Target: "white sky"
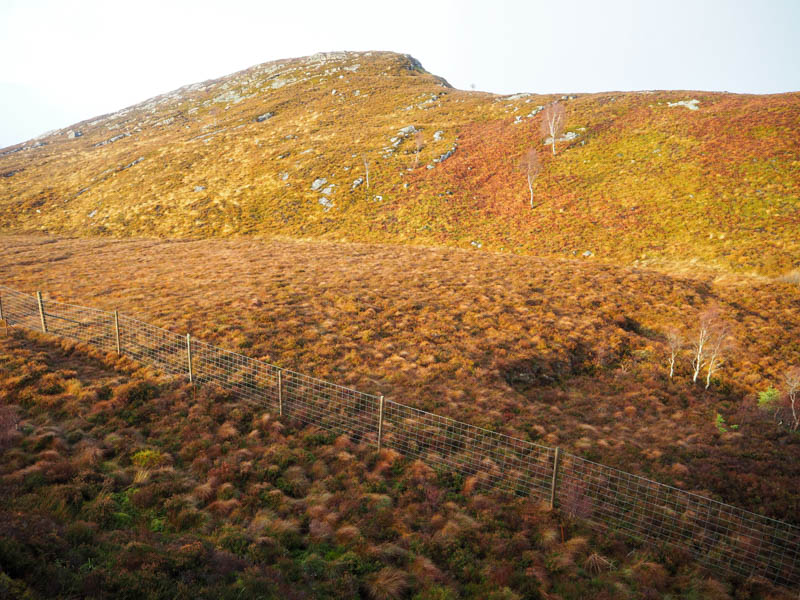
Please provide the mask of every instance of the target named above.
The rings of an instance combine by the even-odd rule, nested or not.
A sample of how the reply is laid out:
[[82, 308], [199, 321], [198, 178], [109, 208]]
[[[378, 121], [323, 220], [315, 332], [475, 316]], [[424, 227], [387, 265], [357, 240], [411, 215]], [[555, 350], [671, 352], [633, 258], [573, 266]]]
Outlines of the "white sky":
[[414, 55], [430, 72], [444, 77], [455, 87], [505, 93], [526, 91], [538, 93], [652, 89], [725, 90], [735, 92], [768, 93], [800, 90], [800, 0], [486, 0], [482, 2], [441, 0], [341, 0], [223, 1], [0, 0], [0, 148], [26, 140], [44, 132], [125, 107], [192, 82], [214, 78], [266, 61], [334, 50], [390, 50]]

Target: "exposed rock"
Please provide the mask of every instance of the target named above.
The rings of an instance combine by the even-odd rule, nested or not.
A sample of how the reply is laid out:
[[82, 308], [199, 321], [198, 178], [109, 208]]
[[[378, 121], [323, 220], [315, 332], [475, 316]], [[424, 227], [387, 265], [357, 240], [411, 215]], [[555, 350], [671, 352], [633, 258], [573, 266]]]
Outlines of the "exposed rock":
[[325, 195], [329, 195], [332, 194], [335, 184], [333, 184], [325, 188], [320, 192]]
[[92, 210], [88, 215], [88, 218], [92, 218], [95, 217], [98, 211], [95, 209], [96, 210]]
[[119, 134], [108, 139], [102, 142], [94, 144], [94, 147], [101, 147], [127, 137], [130, 137], [131, 133], [126, 132], [125, 133]]
[[80, 131], [68, 130], [66, 136], [67, 134], [68, 139], [73, 139], [79, 137], [80, 137], [84, 134]]
[[453, 144], [453, 147], [445, 153], [440, 156], [432, 161], [435, 163], [441, 163], [448, 159], [449, 158], [455, 153], [457, 146]]
[[439, 130], [435, 132], [433, 136], [434, 141], [438, 141], [441, 140], [444, 133], [442, 130]]
[[507, 97], [506, 100], [515, 100], [519, 99], [526, 98], [532, 95], [531, 93], [518, 93]]
[[590, 251], [588, 250], [582, 253], [583, 258], [584, 257], [587, 258], [593, 256], [593, 253]]
[[474, 247], [479, 249], [482, 248], [482, 242], [478, 241], [472, 241], [471, 244]]
[[327, 182], [327, 179], [323, 178], [316, 178], [311, 185], [311, 190], [316, 191], [323, 187]]
[[205, 190], [207, 188], [204, 186], [199, 185], [194, 187], [194, 192], [201, 192]]
[[[562, 142], [571, 141], [577, 138], [578, 134], [574, 132], [566, 132], [562, 137], [556, 138], [556, 142]], [[544, 140], [544, 144], [552, 144], [553, 140], [551, 136]]]
[[355, 189], [359, 186], [364, 182], [364, 180], [361, 176], [353, 181], [351, 189]]
[[415, 126], [411, 125], [403, 128], [398, 131], [398, 135], [402, 136], [406, 136], [410, 135], [419, 131]]
[[255, 117], [255, 121], [258, 122], [262, 122], [274, 116], [274, 112], [267, 112], [262, 114]]
[[684, 106], [690, 110], [698, 110], [699, 106], [699, 100], [695, 99], [690, 100], [685, 100], [672, 103], [673, 102], [667, 102], [668, 107]]
[[287, 172], [281, 172], [280, 174], [280, 178], [283, 182], [284, 181], [288, 180], [289, 176], [289, 173]]
[[326, 213], [329, 210], [334, 207], [334, 202], [330, 199], [324, 196], [319, 198], [318, 202], [322, 205]]

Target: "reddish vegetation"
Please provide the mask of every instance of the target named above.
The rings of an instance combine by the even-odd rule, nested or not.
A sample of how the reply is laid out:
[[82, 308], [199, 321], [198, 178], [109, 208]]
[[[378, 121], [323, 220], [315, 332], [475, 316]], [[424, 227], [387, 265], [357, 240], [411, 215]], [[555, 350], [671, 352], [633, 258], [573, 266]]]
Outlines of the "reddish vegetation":
[[[276, 364], [491, 429], [567, 450], [783, 520], [797, 521], [798, 437], [777, 426], [757, 409], [757, 394], [772, 385], [779, 388], [785, 371], [797, 360], [800, 325], [796, 286], [759, 279], [663, 273], [639, 269], [602, 266], [581, 261], [558, 261], [449, 250], [293, 242], [227, 241], [203, 242], [63, 240], [19, 237], [9, 241], [2, 257], [13, 273], [5, 283], [22, 290], [42, 289], [48, 298], [120, 311]], [[687, 339], [695, 334], [699, 316], [713, 303], [730, 323], [739, 349], [728, 357], [706, 391], [704, 379], [692, 385], [689, 351], [678, 356], [675, 378], [669, 381], [667, 333], [670, 327], [682, 328]], [[728, 424], [720, 430], [717, 414]]]
[[0, 460], [0, 592], [11, 597], [177, 597], [325, 599], [353, 598], [476, 599], [661, 597], [693, 590], [702, 598], [783, 599], [791, 596], [756, 578], [729, 580], [712, 578], [679, 551], [633, 545], [626, 537], [608, 531], [601, 535], [521, 499], [477, 492], [457, 476], [396, 455], [290, 422], [283, 423], [212, 388], [161, 378], [122, 359], [35, 334], [0, 336], [0, 406], [19, 414], [19, 428]]

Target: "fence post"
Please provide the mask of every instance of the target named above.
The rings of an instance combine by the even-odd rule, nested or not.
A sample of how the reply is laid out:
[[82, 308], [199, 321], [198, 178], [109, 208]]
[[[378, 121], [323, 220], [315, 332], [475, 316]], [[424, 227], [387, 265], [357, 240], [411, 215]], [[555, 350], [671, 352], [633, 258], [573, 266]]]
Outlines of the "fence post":
[[279, 370], [277, 375], [278, 395], [279, 412], [279, 416], [283, 416], [283, 391], [282, 372], [283, 371]]
[[117, 354], [121, 356], [121, 349], [120, 338], [119, 325], [118, 312], [116, 309], [113, 314], [114, 316], [114, 322], [115, 338]]
[[41, 322], [42, 330], [45, 333], [47, 333], [47, 328], [44, 310], [43, 305], [43, 301], [42, 297], [41, 292], [37, 291], [36, 293]]
[[192, 357], [191, 346], [191, 336], [187, 332], [186, 339], [187, 352], [188, 366], [188, 372], [189, 382], [192, 383], [193, 381]]
[[553, 472], [551, 485], [550, 504], [550, 508], [554, 510], [555, 506], [557, 478], [560, 459], [560, 448], [556, 447], [555, 450]]
[[381, 449], [382, 441], [382, 430], [384, 410], [384, 396], [382, 395], [380, 396], [379, 407], [378, 432], [377, 439], [378, 451], [382, 450]]
[[2, 294], [0, 294], [0, 321], [5, 321], [2, 304]]

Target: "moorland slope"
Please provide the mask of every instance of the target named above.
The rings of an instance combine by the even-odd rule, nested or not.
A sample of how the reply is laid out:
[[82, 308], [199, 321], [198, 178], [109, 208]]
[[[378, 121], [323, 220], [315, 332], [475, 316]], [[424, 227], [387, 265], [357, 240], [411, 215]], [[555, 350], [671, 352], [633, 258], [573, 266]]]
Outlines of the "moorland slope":
[[[591, 255], [591, 259], [626, 263], [693, 262], [729, 270], [781, 275], [800, 267], [799, 153], [800, 93], [760, 96], [681, 91], [560, 95], [519, 94], [510, 96], [456, 90], [406, 55], [384, 52], [338, 52], [267, 63], [215, 80], [190, 85], [112, 114], [101, 116], [0, 151], [0, 228], [6, 231], [35, 231], [81, 235], [201, 237], [255, 234], [338, 240], [443, 245], [565, 257]], [[540, 108], [556, 99], [566, 107], [566, 131], [554, 157], [539, 130]], [[534, 206], [530, 206], [526, 178], [517, 165], [531, 146], [539, 149], [544, 170], [533, 184]]]

